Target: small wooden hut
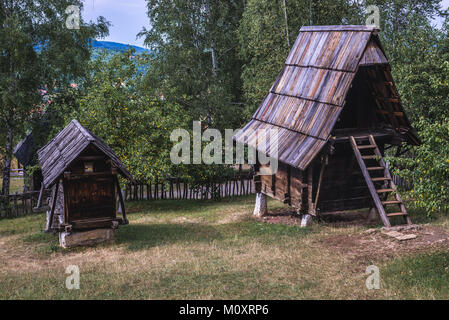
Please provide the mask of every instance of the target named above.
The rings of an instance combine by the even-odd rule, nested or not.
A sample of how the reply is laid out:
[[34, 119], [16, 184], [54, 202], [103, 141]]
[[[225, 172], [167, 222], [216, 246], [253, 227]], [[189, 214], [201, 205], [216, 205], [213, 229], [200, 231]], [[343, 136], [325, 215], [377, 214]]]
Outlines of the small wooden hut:
[[14, 156], [16, 157], [19, 163], [23, 166], [24, 170], [24, 177], [25, 179], [29, 178], [29, 185], [26, 186], [29, 187], [29, 191], [39, 191], [42, 186], [42, 175], [41, 170], [35, 170], [30, 178], [26, 170], [27, 166], [35, 165], [37, 161], [35, 156], [36, 150], [33, 133], [31, 132], [23, 139], [17, 144], [13, 151]]
[[[403, 147], [419, 145], [420, 141], [407, 118], [392, 77], [390, 65], [380, 42], [377, 29], [369, 26], [309, 26], [301, 28], [295, 43], [288, 56], [284, 68], [250, 121], [239, 134], [234, 137], [236, 141], [258, 148], [260, 137], [257, 133], [259, 129], [278, 129], [278, 171], [272, 175], [255, 175], [257, 197], [255, 214], [264, 214], [264, 194], [294, 206], [303, 217], [304, 224], [320, 212], [332, 212], [364, 208], [375, 208], [385, 226], [390, 226], [390, 217], [403, 216], [407, 223], [411, 223], [403, 202], [397, 192], [386, 164], [382, 157], [386, 148], [397, 147], [397, 155]], [[260, 173], [262, 167], [259, 161], [255, 166], [256, 173]]]
[[[118, 173], [127, 179], [133, 181], [132, 177], [125, 167], [109, 146], [75, 120], [73, 120], [46, 145], [38, 151], [38, 156], [41, 166], [43, 178], [43, 184], [45, 188], [53, 188], [53, 194], [50, 203], [50, 208], [47, 214], [47, 226], [46, 231], [60, 232], [60, 241], [62, 246], [71, 246], [85, 243], [77, 243], [77, 239], [81, 239], [81, 242], [94, 243], [111, 236], [110, 229], [116, 229], [119, 225], [128, 223], [126, 216], [123, 198], [117, 175]], [[91, 233], [94, 238], [78, 233], [90, 230], [101, 230]], [[116, 213], [121, 213], [124, 218], [118, 218]]]

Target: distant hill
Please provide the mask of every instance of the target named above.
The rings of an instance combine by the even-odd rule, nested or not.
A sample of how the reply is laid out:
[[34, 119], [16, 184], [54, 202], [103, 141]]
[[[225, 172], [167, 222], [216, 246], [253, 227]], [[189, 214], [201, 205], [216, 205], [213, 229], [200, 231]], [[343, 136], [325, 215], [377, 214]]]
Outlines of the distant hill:
[[92, 43], [93, 48], [98, 48], [102, 49], [102, 48], [107, 50], [123, 52], [128, 50], [131, 47], [135, 49], [137, 54], [139, 53], [146, 52], [150, 52], [150, 50], [137, 46], [114, 42], [93, 40]]
[[134, 48], [136, 52], [136, 54], [140, 54], [146, 52], [146, 53], [150, 53], [152, 52], [148, 49], [147, 49], [137, 46], [120, 43], [115, 42], [105, 41], [92, 40], [92, 46], [93, 50], [92, 55], [92, 59], [94, 59], [100, 54], [102, 50], [106, 50], [109, 53], [113, 55], [115, 54], [124, 52], [130, 49], [130, 48]]

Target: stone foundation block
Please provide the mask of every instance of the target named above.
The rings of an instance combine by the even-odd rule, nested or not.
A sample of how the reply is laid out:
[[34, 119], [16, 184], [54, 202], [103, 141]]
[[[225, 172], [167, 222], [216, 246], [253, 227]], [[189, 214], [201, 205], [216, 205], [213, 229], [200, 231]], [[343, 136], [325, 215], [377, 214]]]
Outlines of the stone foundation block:
[[107, 228], [109, 229], [96, 229], [87, 231], [75, 232], [63, 232], [59, 233], [59, 240], [60, 246], [66, 248], [70, 248], [78, 246], [94, 245], [100, 243], [115, 240], [115, 231], [117, 230]]

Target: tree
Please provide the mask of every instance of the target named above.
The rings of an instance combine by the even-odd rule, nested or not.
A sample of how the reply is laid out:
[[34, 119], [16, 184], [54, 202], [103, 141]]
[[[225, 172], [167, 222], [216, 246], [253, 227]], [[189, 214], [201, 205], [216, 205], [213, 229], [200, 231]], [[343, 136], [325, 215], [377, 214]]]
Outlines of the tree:
[[[391, 162], [395, 165], [395, 173], [414, 182], [411, 196], [416, 200], [414, 204], [420, 208], [424, 208], [429, 215], [444, 211], [449, 212], [449, 138], [449, 37], [449, 21], [447, 17], [443, 30], [437, 30], [429, 25], [428, 21], [421, 21], [421, 26], [413, 28], [413, 24], [421, 20], [415, 19], [414, 23], [410, 22], [414, 37], [405, 43], [410, 45], [400, 45], [396, 47], [398, 57], [394, 68], [399, 90], [406, 108], [410, 112], [413, 125], [417, 128], [423, 144], [412, 150], [407, 157], [400, 157], [392, 158]], [[399, 51], [402, 46], [404, 52]]]
[[65, 89], [68, 83], [84, 75], [86, 71], [85, 64], [90, 58], [90, 52], [89, 39], [107, 34], [108, 24], [101, 16], [96, 23], [86, 23], [80, 18], [79, 29], [69, 29], [66, 25], [67, 14], [66, 9], [70, 6], [76, 6], [82, 9], [82, 0], [0, 0], [0, 74], [0, 126], [4, 128], [5, 146], [2, 194], [9, 195], [10, 170], [14, 138], [23, 132], [24, 125], [41, 101], [41, 97], [37, 89], [44, 86], [50, 92]]
[[202, 120], [205, 124], [221, 129], [235, 126], [242, 108], [240, 75], [241, 63], [237, 56], [236, 51], [238, 43], [235, 38], [235, 34], [243, 8], [243, 2], [235, 0], [230, 1], [208, 0], [147, 0], [147, 5], [151, 28], [143, 30], [139, 35], [145, 37], [145, 42], [156, 54], [148, 73], [148, 80], [155, 93], [163, 95], [167, 100], [181, 104], [187, 115], [192, 120]]
[[382, 1], [365, 1], [369, 4], [375, 4], [379, 6], [381, 15], [381, 28], [380, 37], [392, 67], [392, 72], [405, 108], [412, 122], [418, 122], [421, 116], [433, 121], [442, 118], [438, 116], [447, 114], [447, 90], [444, 85], [447, 81], [444, 62], [447, 58], [447, 49], [443, 44], [445, 37], [443, 33], [432, 25], [434, 18], [442, 15], [440, 8], [440, 1], [436, 0], [415, 1], [409, 0], [384, 0]]
[[135, 55], [134, 49], [130, 51], [110, 57], [103, 55], [90, 63], [91, 74], [88, 79], [89, 87], [87, 94], [80, 99], [79, 109], [74, 111], [66, 120], [67, 123], [72, 118], [76, 118], [84, 125], [107, 142], [121, 159], [135, 178], [140, 181], [154, 181], [160, 179], [167, 178], [172, 174], [173, 166], [170, 160], [170, 152], [172, 144], [170, 140], [170, 134], [173, 129], [184, 126], [181, 108], [160, 96], [153, 95], [145, 80], [150, 57], [146, 54]]
[[413, 189], [410, 191], [414, 206], [425, 209], [428, 216], [441, 212], [449, 212], [449, 116], [435, 121], [431, 121], [424, 118], [414, 123], [419, 131], [423, 144], [413, 150], [412, 156], [408, 157], [395, 158], [389, 159], [395, 166], [394, 173], [407, 179], [413, 182]]
[[308, 25], [311, 20], [313, 24], [345, 24], [360, 20], [360, 9], [354, 4], [346, 0], [330, 1], [326, 0], [320, 1], [282, 0], [248, 0], [238, 29], [239, 49], [239, 56], [244, 62], [242, 73], [243, 91], [247, 105], [245, 117], [248, 118], [262, 101], [281, 70], [293, 43], [298, 35], [301, 26]]

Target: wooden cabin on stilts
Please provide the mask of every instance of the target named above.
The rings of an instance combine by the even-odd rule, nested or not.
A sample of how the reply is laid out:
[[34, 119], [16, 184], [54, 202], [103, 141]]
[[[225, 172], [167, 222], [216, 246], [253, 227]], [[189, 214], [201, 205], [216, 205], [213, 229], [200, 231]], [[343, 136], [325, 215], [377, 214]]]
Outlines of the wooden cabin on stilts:
[[312, 217], [324, 212], [333, 212], [365, 208], [371, 208], [371, 213], [377, 213], [385, 226], [390, 227], [392, 217], [401, 216], [407, 224], [411, 222], [403, 202], [397, 191], [383, 156], [386, 149], [396, 147], [399, 155], [403, 147], [420, 145], [420, 141], [407, 118], [391, 74], [391, 68], [380, 42], [377, 28], [368, 26], [308, 26], [302, 28], [278, 78], [250, 121], [234, 139], [256, 149], [260, 149], [262, 135], [257, 133], [263, 130], [277, 130], [276, 151], [269, 145], [266, 152], [278, 160], [278, 169], [274, 174], [263, 175], [264, 164], [258, 161], [255, 166], [256, 203], [255, 214], [262, 215], [266, 212], [266, 195], [289, 204], [303, 216], [302, 224], [306, 226]]
[[[46, 145], [37, 152], [42, 171], [43, 179], [41, 193], [44, 188], [53, 190], [47, 215], [47, 221], [46, 232], [59, 232], [59, 239], [61, 246], [68, 247], [80, 245], [93, 244], [112, 239], [114, 235], [114, 231], [121, 224], [128, 224], [125, 210], [124, 201], [117, 174], [121, 174], [126, 179], [134, 181], [131, 175], [109, 146], [99, 138], [81, 125], [78, 121], [73, 120]], [[41, 204], [41, 195], [38, 201], [38, 208]], [[117, 213], [121, 214], [123, 218], [117, 218]]]

